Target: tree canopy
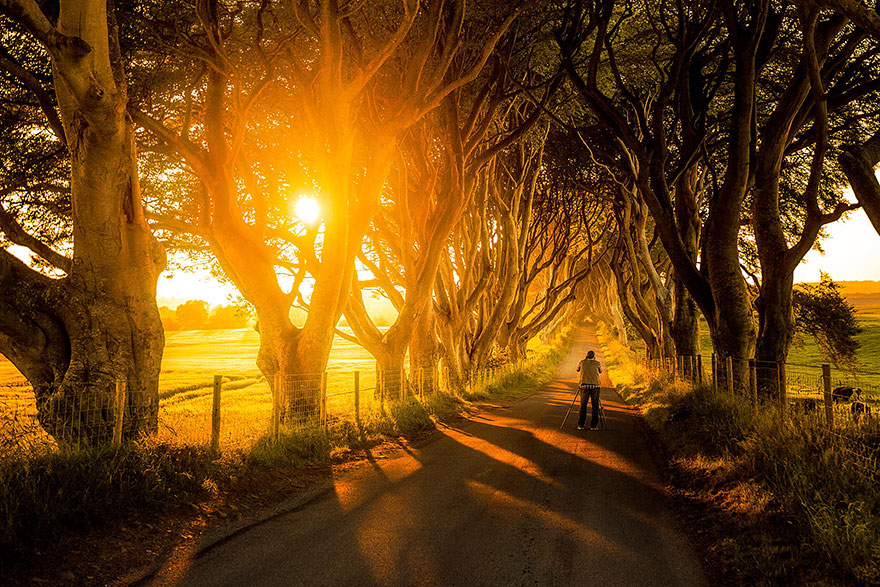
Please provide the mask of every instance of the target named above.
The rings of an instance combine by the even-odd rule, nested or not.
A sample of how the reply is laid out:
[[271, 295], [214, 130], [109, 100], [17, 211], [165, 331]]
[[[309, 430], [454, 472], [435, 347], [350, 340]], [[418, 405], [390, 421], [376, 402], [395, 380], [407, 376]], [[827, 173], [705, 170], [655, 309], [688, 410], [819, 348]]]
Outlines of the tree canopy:
[[[458, 382], [492, 360], [522, 357], [528, 340], [589, 307], [623, 334], [627, 323], [655, 358], [700, 354], [700, 317], [705, 319], [716, 355], [784, 362], [798, 325], [817, 335], [835, 360], [848, 361], [846, 312], [830, 285], [796, 290], [793, 271], [812, 247], [820, 246], [824, 228], [861, 206], [879, 227], [880, 187], [873, 175], [880, 132], [880, 17], [861, 1], [663, 0], [528, 2], [437, 0], [197, 2], [0, 0], [0, 245], [0, 350], [32, 381], [47, 428], [52, 406], [87, 393], [105, 398], [117, 379], [135, 389], [130, 410], [144, 416], [131, 432], [155, 427], [162, 330], [154, 293], [168, 252], [173, 266], [207, 264], [217, 279], [233, 284], [254, 311], [260, 336], [259, 366], [267, 378], [324, 371], [334, 335], [346, 336], [373, 353], [381, 372], [398, 373], [408, 352], [412, 369], [444, 369]], [[818, 299], [840, 308], [839, 341], [811, 310]], [[398, 313], [387, 328], [366, 309], [371, 296], [387, 298]], [[295, 204], [305, 198], [317, 209], [317, 218], [298, 217]], [[79, 419], [73, 426], [100, 437], [103, 424]], [[748, 385], [745, 367], [732, 374], [739, 390]], [[843, 190], [852, 183], [858, 203], [846, 202]]]

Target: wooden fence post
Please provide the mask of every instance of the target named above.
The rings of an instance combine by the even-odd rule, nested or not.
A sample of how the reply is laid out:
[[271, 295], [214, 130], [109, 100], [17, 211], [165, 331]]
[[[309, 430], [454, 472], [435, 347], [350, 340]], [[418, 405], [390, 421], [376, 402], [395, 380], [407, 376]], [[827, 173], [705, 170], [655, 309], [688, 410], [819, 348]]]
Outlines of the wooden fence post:
[[786, 411], [787, 405], [786, 381], [785, 364], [777, 361], [777, 373], [778, 395], [778, 399], [780, 414], [780, 416], [784, 418]]
[[733, 368], [733, 357], [729, 356], [726, 361], [727, 369], [727, 386], [728, 392], [732, 397], [734, 394]]
[[749, 359], [749, 373], [750, 395], [752, 406], [756, 413], [758, 409], [757, 396], [757, 384], [756, 363], [756, 359]]
[[215, 375], [213, 383], [212, 423], [210, 449], [212, 455], [219, 455], [220, 424], [221, 416], [221, 403], [222, 382], [223, 378], [222, 375]]
[[359, 372], [357, 369], [354, 373], [354, 404], [356, 424], [360, 428], [361, 424], [360, 413], [360, 381]]
[[717, 358], [715, 353], [712, 353], [711, 357], [712, 373], [712, 377], [713, 387], [715, 391], [719, 391], [718, 388], [717, 365]]
[[280, 372], [276, 372], [274, 379], [275, 383], [273, 391], [272, 405], [272, 438], [274, 441], [278, 441], [280, 437], [280, 429], [282, 393], [282, 384], [283, 378]]
[[320, 424], [326, 428], [327, 422], [327, 372], [325, 371], [321, 373], [320, 390]]
[[122, 441], [122, 434], [124, 417], [126, 389], [126, 381], [122, 380], [117, 380], [115, 386], [115, 416], [113, 434], [113, 441], [116, 445], [120, 445]]
[[834, 419], [833, 402], [831, 380], [831, 368], [830, 364], [822, 364], [823, 378], [823, 396], [825, 412], [826, 424], [829, 430], [833, 429]]

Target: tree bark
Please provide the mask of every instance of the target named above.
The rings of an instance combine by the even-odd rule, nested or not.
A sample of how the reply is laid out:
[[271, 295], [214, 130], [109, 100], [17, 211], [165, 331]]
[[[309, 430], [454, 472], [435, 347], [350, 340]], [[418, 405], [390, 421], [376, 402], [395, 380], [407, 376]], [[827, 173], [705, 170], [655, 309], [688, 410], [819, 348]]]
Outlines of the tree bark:
[[[828, 112], [821, 70], [828, 56], [828, 50], [847, 20], [837, 15], [817, 26], [818, 11], [801, 9], [800, 16], [804, 39], [801, 61], [788, 87], [765, 125], [754, 165], [756, 177], [752, 210], [755, 240], [761, 265], [761, 282], [760, 295], [756, 303], [759, 316], [759, 328], [755, 359], [777, 364], [786, 362], [795, 331], [792, 297], [795, 268], [814, 243], [822, 225], [837, 219], [846, 206], [839, 206], [834, 213], [822, 214], [818, 198], [828, 140]], [[814, 127], [817, 136], [809, 176], [803, 196], [806, 212], [803, 228], [794, 244], [790, 247], [780, 208], [780, 178], [787, 148], [809, 118], [809, 113], [813, 113]], [[780, 380], [766, 369], [758, 369], [758, 393], [776, 397]]]
[[[53, 65], [53, 79], [71, 163], [73, 260], [67, 277], [49, 280], [3, 253], [0, 263], [0, 281], [4, 282], [0, 313], [0, 348], [33, 384], [41, 425], [61, 443], [79, 442], [94, 443], [110, 440], [115, 419], [122, 416], [125, 439], [157, 430], [158, 384], [164, 337], [155, 298], [157, 278], [165, 262], [164, 250], [153, 237], [145, 219], [139, 190], [132, 124], [126, 113], [126, 83], [118, 47], [115, 15], [108, 14], [106, 1], [61, 2], [57, 25], [53, 27], [34, 3], [24, 0], [0, 5], [0, 10], [19, 22], [49, 50]], [[118, 380], [127, 386], [127, 402], [124, 415], [116, 414], [113, 401]]]
[[[695, 267], [699, 251], [701, 223], [698, 201], [700, 181], [700, 168], [695, 162], [683, 169], [675, 186], [674, 216], [681, 239], [682, 251]], [[678, 355], [695, 356], [701, 353], [700, 330], [700, 313], [698, 305], [678, 271], [673, 268], [673, 291], [674, 303], [672, 333]], [[680, 76], [677, 106], [678, 114], [684, 122], [682, 126], [682, 139], [685, 152], [692, 153], [700, 150], [701, 134], [705, 134], [705, 122], [696, 116], [696, 110], [700, 109], [699, 100], [704, 88], [699, 87], [702, 76], [700, 60], [692, 59], [687, 65], [687, 74]]]
[[862, 145], [856, 145], [845, 147], [839, 156], [839, 162], [841, 167], [848, 179], [858, 202], [864, 210], [878, 234], [880, 234], [880, 186], [874, 168], [880, 160], [880, 131]]
[[435, 330], [435, 318], [433, 303], [428, 303], [426, 308], [415, 323], [409, 347], [410, 363], [410, 372], [420, 378], [422, 393], [432, 393], [438, 389], [437, 372], [437, 367], [439, 356], [438, 342]]
[[[701, 354], [699, 308], [683, 281], [673, 269], [673, 290], [674, 306], [671, 333], [674, 340], [677, 355], [694, 356]], [[684, 172], [679, 180], [675, 195], [675, 215], [685, 252], [695, 264], [697, 258], [700, 236], [700, 221], [696, 195], [699, 171], [696, 164]]]
[[749, 387], [748, 359], [752, 356], [756, 337], [751, 302], [740, 265], [738, 241], [743, 202], [749, 185], [756, 102], [756, 87], [758, 71], [756, 56], [767, 20], [769, 1], [763, 0], [751, 5], [745, 13], [749, 18], [745, 24], [741, 20], [734, 2], [726, 2], [723, 7], [726, 27], [733, 42], [735, 65], [733, 107], [729, 132], [728, 162], [724, 178], [706, 223], [707, 237], [703, 252], [707, 278], [714, 302], [714, 311], [709, 319], [711, 337], [716, 354], [723, 358], [734, 357], [733, 385], [738, 394], [746, 395]]

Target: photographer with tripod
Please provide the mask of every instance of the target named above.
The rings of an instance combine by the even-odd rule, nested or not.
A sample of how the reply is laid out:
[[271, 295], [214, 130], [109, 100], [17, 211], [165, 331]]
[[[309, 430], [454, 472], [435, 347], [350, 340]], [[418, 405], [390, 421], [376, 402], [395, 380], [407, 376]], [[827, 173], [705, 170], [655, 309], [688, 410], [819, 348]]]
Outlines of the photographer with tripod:
[[592, 413], [590, 426], [590, 430], [597, 430], [600, 416], [600, 395], [599, 374], [602, 372], [600, 363], [596, 360], [594, 351], [590, 350], [587, 354], [585, 359], [579, 362], [577, 370], [581, 374], [579, 387], [580, 391], [581, 400], [578, 423], [578, 429], [582, 430], [586, 421], [587, 401], [589, 399], [592, 406]]

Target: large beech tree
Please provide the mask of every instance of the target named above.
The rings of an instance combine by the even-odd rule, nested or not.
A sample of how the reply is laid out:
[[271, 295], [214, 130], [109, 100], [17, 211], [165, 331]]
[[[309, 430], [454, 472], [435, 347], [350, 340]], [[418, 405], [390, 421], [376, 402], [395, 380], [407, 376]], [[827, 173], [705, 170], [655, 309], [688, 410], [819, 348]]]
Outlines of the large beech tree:
[[[863, 14], [851, 12], [853, 2], [787, 4], [769, 1], [682, 3], [642, 2], [631, 12], [607, 2], [573, 3], [558, 41], [573, 82], [601, 128], [616, 139], [616, 154], [634, 183], [634, 193], [647, 204], [677, 277], [706, 315], [716, 354], [743, 359], [751, 357], [774, 362], [785, 361], [794, 331], [791, 297], [794, 269], [819, 236], [821, 228], [853, 207], [841, 202], [834, 169], [825, 154], [877, 125], [870, 98], [876, 90], [876, 47], [859, 28], [849, 25], [843, 15], [822, 16], [819, 5], [832, 3], [859, 22], [872, 22]], [[742, 274], [743, 240], [751, 238], [760, 264], [758, 292], [753, 300]], [[851, 175], [864, 168], [870, 142], [844, 152], [840, 160]], [[650, 38], [651, 56], [643, 49], [630, 50], [624, 39]], [[734, 376], [740, 390], [746, 387], [745, 361], [739, 360]], [[696, 222], [700, 191], [706, 194], [703, 227]], [[633, 68], [646, 59], [656, 67], [647, 75]], [[756, 309], [759, 320], [757, 333], [752, 320]], [[686, 342], [676, 323], [676, 338]], [[744, 205], [752, 208], [750, 217], [743, 214]], [[699, 241], [700, 265], [694, 261]]]
[[672, 292], [670, 286], [668, 261], [662, 248], [656, 245], [656, 239], [648, 239], [648, 215], [645, 204], [626, 186], [617, 186], [619, 196], [615, 202], [614, 209], [617, 222], [617, 244], [613, 258], [612, 268], [616, 277], [621, 305], [626, 316], [644, 341], [648, 357], [653, 359], [676, 356], [676, 349], [672, 337], [672, 328], [674, 323]]
[[[880, 86], [877, 82], [878, 48], [861, 29], [848, 25], [843, 15], [820, 15], [818, 8], [783, 6], [773, 6], [770, 25], [765, 33], [766, 45], [774, 45], [774, 54], [755, 83], [763, 97], [756, 134], [760, 144], [751, 159], [752, 189], [752, 222], [761, 272], [760, 294], [756, 302], [759, 318], [759, 331], [756, 354], [758, 360], [785, 362], [795, 329], [792, 298], [794, 270], [816, 241], [822, 226], [839, 219], [843, 213], [856, 207], [838, 200], [842, 187], [835, 177], [835, 160], [825, 155], [839, 148], [841, 139], [864, 136], [865, 130], [877, 126], [878, 114], [871, 102]], [[787, 222], [786, 211], [798, 211], [794, 228]], [[776, 388], [772, 378], [761, 387]]]
[[[767, 15], [767, 3], [751, 2], [736, 6], [730, 2], [705, 3], [687, 2], [665, 7], [653, 2], [638, 2], [638, 10], [617, 10], [613, 1], [571, 2], [557, 37], [563, 62], [595, 126], [607, 137], [618, 162], [616, 169], [624, 169], [637, 193], [647, 206], [681, 287], [674, 288], [681, 299], [675, 310], [688, 313], [673, 330], [681, 341], [681, 353], [696, 350], [696, 317], [692, 303], [683, 294], [685, 289], [706, 318], [716, 352], [725, 356], [751, 356], [756, 336], [749, 295], [740, 268], [738, 244], [742, 206], [749, 186], [750, 127], [755, 108], [753, 79], [758, 45]], [[714, 177], [703, 227], [700, 231], [696, 165], [712, 157], [719, 145], [711, 141], [707, 124], [713, 100], [732, 65], [732, 89], [724, 96], [730, 105], [727, 116], [722, 117], [725, 167]], [[735, 374], [741, 388], [745, 387], [747, 373], [744, 368]], [[728, 42], [718, 43], [720, 33], [725, 30]], [[700, 246], [700, 262], [697, 266], [697, 242]]]
[[[517, 149], [533, 127], [541, 118], [561, 78], [558, 72], [532, 87], [542, 86], [538, 103], [533, 104], [511, 85], [536, 76], [527, 71], [516, 71], [511, 62], [512, 43], [508, 43], [503, 53], [495, 58], [491, 67], [473, 87], [463, 88], [450, 94], [438, 109], [404, 137], [399, 147], [400, 161], [384, 203], [371, 228], [369, 243], [359, 260], [377, 277], [379, 288], [398, 310], [397, 319], [384, 334], [377, 328], [367, 312], [362, 296], [363, 283], [356, 283], [346, 315], [358, 341], [376, 357], [380, 372], [400, 374], [406, 349], [410, 346], [411, 367], [432, 372], [438, 356], [435, 338], [432, 295], [437, 271], [444, 255], [448, 254], [447, 242], [452, 230], [472, 201], [480, 171], [504, 151]], [[434, 381], [433, 374], [419, 381]]]
[[[431, 330], [430, 317], [435, 276], [450, 232], [468, 205], [472, 191], [452, 150], [446, 141], [435, 141], [438, 128], [426, 121], [402, 140], [399, 150], [400, 162], [391, 178], [392, 193], [372, 223], [359, 261], [374, 276], [373, 283], [356, 279], [345, 315], [354, 335], [353, 340], [361, 345], [376, 358], [378, 383], [384, 391], [394, 397], [400, 390], [404, 358], [413, 336], [421, 329]], [[394, 323], [384, 332], [380, 330], [367, 310], [363, 295], [367, 289], [377, 290], [391, 301], [398, 313]], [[429, 370], [430, 375], [421, 378], [431, 388], [434, 384], [435, 349], [421, 341], [420, 352], [411, 353], [411, 367]], [[450, 107], [440, 114], [441, 124], [456, 124], [455, 109]]]
[[[489, 26], [492, 31], [477, 45], [463, 42], [464, 1], [436, 2], [426, 6], [412, 0], [342, 7], [333, 0], [293, 3], [293, 15], [280, 12], [270, 19], [265, 2], [251, 12], [228, 12], [214, 0], [198, 5], [197, 34], [184, 36], [187, 58], [204, 64], [203, 70], [188, 87], [188, 104], [203, 102], [204, 107], [152, 115], [134, 109], [135, 119], [157, 139], [157, 147], [171, 151], [198, 177], [203, 189], [198, 190], [194, 207], [154, 216], [158, 227], [194, 234], [207, 243], [225, 274], [257, 311], [261, 341], [257, 365], [271, 379], [276, 372], [291, 374], [318, 373], [325, 368], [337, 322], [350, 300], [356, 262], [365, 234], [378, 208], [401, 134], [442, 103], [447, 96], [475, 80], [519, 11], [513, 7]], [[320, 191], [322, 222], [319, 228], [302, 234], [293, 231], [279, 189], [292, 188], [289, 169], [301, 165]], [[291, 304], [302, 297], [299, 286], [307, 277], [313, 281], [306, 322], [300, 329], [290, 319]], [[260, 157], [267, 127], [286, 143], [287, 160], [277, 156], [273, 166]], [[242, 26], [254, 41], [243, 51], [230, 32]], [[293, 274], [292, 287], [279, 278], [279, 266]], [[189, 123], [194, 116], [202, 116], [199, 126]], [[251, 65], [262, 64], [256, 76]], [[378, 34], [375, 22], [384, 24]]]
[[528, 216], [524, 218], [525, 237], [518, 260], [518, 280], [510, 308], [497, 337], [497, 345], [507, 349], [509, 358], [516, 360], [525, 356], [527, 341], [549, 327], [573, 305], [583, 306], [591, 294], [580, 289], [579, 285], [590, 277], [592, 269], [608, 255], [614, 229], [607, 196], [593, 183], [589, 168], [582, 165], [578, 146], [572, 149], [573, 136], [569, 133], [551, 131], [547, 139], [547, 149]]
[[880, 131], [862, 144], [847, 145], [839, 155], [839, 163], [849, 182], [859, 203], [864, 210], [878, 234], [880, 234], [880, 183], [876, 176], [875, 169], [880, 160]]
[[542, 165], [546, 131], [535, 134], [534, 140], [520, 142], [515, 149], [493, 158], [481, 172], [475, 183], [477, 191], [472, 205], [456, 226], [439, 269], [435, 286], [437, 329], [445, 368], [454, 386], [469, 379], [473, 371], [486, 365], [502, 326], [508, 318], [520, 281], [528, 234], [531, 225], [535, 192]]
[[[839, 163], [850, 183], [856, 197], [875, 229], [880, 235], [880, 186], [875, 173], [875, 168], [880, 161], [880, 130], [863, 142], [854, 142], [843, 147], [839, 157]], [[832, 9], [847, 17], [859, 28], [872, 36], [875, 41], [880, 40], [880, 14], [860, 0], [796, 0], [796, 3], [809, 9], [820, 8]]]
[[[117, 380], [127, 383], [128, 393], [124, 432], [127, 438], [157, 428], [158, 378], [164, 340], [155, 297], [156, 280], [164, 264], [164, 251], [153, 237], [144, 215], [138, 179], [132, 124], [126, 112], [127, 90], [112, 3], [101, 0], [60, 0], [57, 14], [47, 14], [32, 0], [2, 0], [0, 12], [41, 47], [52, 66], [51, 80], [31, 74], [7, 50], [0, 66], [31, 93], [46, 119], [47, 130], [34, 128], [39, 141], [50, 131], [66, 148], [69, 164], [70, 257], [61, 254], [28, 232], [26, 223], [21, 222], [33, 209], [9, 209], [0, 214], [0, 228], [9, 240], [28, 248], [44, 266], [54, 268], [53, 277], [31, 267], [4, 250], [0, 252], [0, 349], [33, 385], [41, 424], [60, 442], [76, 439], [95, 442], [108, 439], [116, 417], [112, 401]], [[3, 31], [2, 43], [15, 39], [13, 31]], [[0, 188], [12, 193], [23, 187], [11, 185]], [[53, 190], [46, 188], [46, 198], [55, 198]]]

